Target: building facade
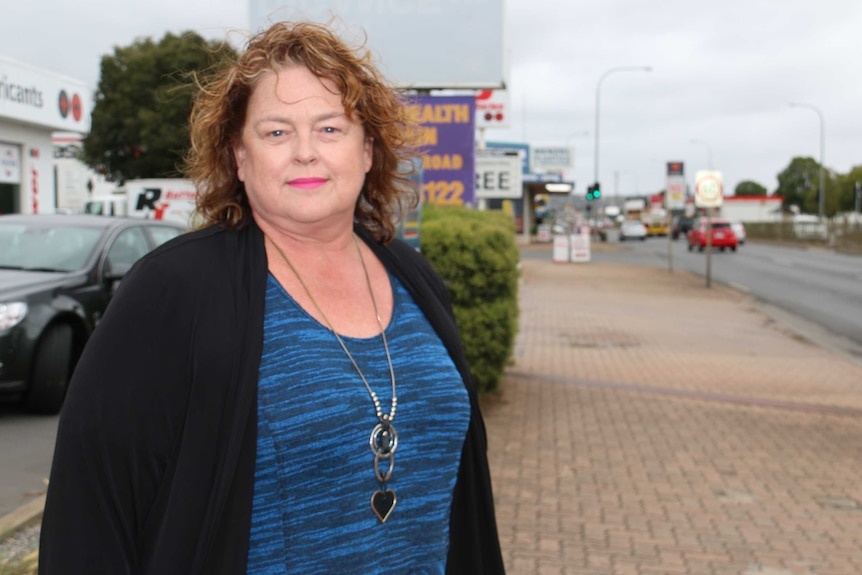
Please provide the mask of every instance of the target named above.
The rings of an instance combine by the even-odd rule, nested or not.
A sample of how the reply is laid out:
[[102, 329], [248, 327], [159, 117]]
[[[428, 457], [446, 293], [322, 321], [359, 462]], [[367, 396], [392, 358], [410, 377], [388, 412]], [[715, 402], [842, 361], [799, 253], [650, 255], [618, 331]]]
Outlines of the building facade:
[[53, 213], [58, 209], [57, 184], [55, 170], [53, 133], [60, 131], [83, 135], [90, 131], [92, 100], [91, 91], [85, 83], [14, 60], [0, 56], [0, 214], [13, 213]]

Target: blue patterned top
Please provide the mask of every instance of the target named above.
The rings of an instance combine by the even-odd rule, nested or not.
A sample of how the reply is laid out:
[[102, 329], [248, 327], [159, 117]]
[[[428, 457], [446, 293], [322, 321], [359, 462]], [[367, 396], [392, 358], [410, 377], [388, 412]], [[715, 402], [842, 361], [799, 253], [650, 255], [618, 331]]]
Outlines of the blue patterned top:
[[[442, 343], [406, 289], [391, 275], [395, 307], [386, 332], [396, 380], [398, 403], [394, 424], [399, 438], [392, 477], [385, 486], [396, 492], [397, 502], [386, 522], [381, 524], [371, 509], [371, 496], [381, 485], [375, 477], [369, 438], [377, 420], [369, 393], [333, 334], [304, 311], [271, 275], [267, 285], [263, 352], [260, 365], [257, 456], [248, 566], [248, 575], [268, 575], [292, 573], [423, 574], [444, 573], [448, 548], [449, 516], [460, 457], [470, 417], [469, 399], [461, 378]], [[389, 412], [392, 383], [381, 336], [369, 338], [342, 338], [380, 401], [384, 414]]]

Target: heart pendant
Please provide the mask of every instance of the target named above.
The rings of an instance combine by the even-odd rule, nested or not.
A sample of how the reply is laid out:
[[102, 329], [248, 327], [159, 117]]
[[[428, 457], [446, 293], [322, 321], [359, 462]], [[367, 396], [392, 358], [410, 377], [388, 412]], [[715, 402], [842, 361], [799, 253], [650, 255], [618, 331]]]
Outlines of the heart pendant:
[[396, 495], [394, 491], [390, 489], [386, 489], [385, 492], [380, 490], [375, 491], [371, 498], [371, 508], [381, 523], [385, 523], [394, 508], [396, 504]]

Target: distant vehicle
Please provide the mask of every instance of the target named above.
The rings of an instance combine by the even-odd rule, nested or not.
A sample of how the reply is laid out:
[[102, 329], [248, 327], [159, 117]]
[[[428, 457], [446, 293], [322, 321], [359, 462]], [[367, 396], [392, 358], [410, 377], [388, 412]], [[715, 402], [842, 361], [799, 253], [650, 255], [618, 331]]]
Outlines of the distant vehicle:
[[184, 232], [185, 228], [175, 223], [150, 220], [87, 215], [5, 215], [0, 218], [0, 397], [20, 398], [29, 411], [49, 414], [59, 412], [64, 400], [70, 376], [85, 344], [104, 312], [120, 280], [138, 259], [159, 245]]
[[681, 236], [686, 237], [694, 222], [694, 218], [692, 217], [682, 215], [680, 216], [675, 216], [672, 223], [671, 235], [673, 240], [677, 239]]
[[[728, 248], [735, 252], [737, 248], [738, 242], [736, 237], [728, 220], [713, 218], [711, 230], [711, 247], [724, 251]], [[707, 246], [707, 218], [699, 218], [694, 224], [688, 235], [688, 250], [691, 251], [696, 247], [702, 252]]]
[[641, 214], [641, 220], [644, 224], [649, 237], [660, 236], [667, 236], [669, 232], [669, 228], [667, 212], [664, 208], [652, 206]]
[[624, 220], [621, 224], [619, 231], [619, 241], [622, 242], [629, 240], [639, 240], [644, 241], [647, 236], [647, 229], [641, 221], [637, 220]]
[[193, 226], [196, 198], [196, 189], [189, 180], [167, 178], [169, 179], [151, 179], [129, 180], [110, 194], [91, 197], [84, 203], [83, 212], [87, 214], [131, 217], [175, 222], [186, 227]]
[[128, 216], [128, 200], [127, 196], [124, 192], [106, 195], [93, 196], [84, 202], [83, 210], [83, 214], [125, 217]]
[[738, 244], [741, 245], [745, 243], [746, 237], [746, 231], [744, 226], [742, 222], [738, 221], [731, 221], [731, 227], [737, 239]]

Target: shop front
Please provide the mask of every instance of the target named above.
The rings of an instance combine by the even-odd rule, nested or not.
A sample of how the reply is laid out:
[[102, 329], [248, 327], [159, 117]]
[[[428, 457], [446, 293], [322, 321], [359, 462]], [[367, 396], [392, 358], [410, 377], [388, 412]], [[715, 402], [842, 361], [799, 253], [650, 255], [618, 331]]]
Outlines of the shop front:
[[59, 131], [86, 134], [90, 128], [91, 92], [85, 83], [14, 60], [0, 56], [0, 214], [17, 213], [55, 213], [57, 204], [52, 133]]

